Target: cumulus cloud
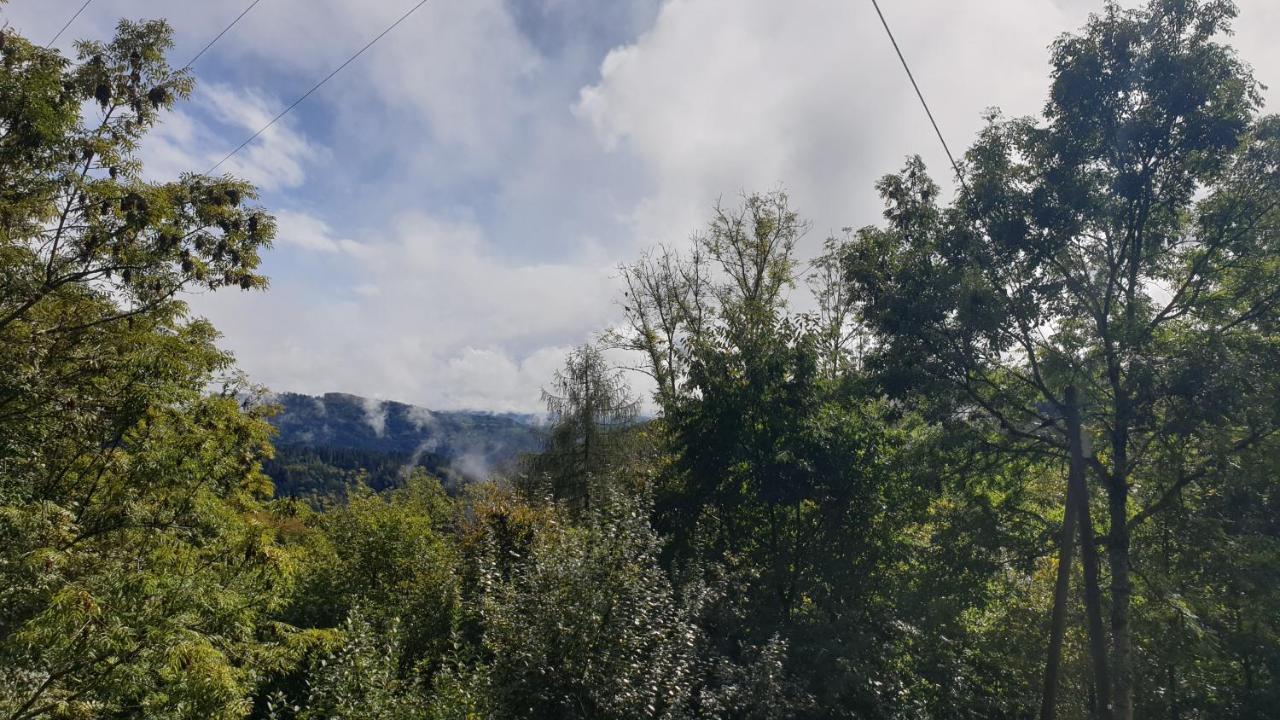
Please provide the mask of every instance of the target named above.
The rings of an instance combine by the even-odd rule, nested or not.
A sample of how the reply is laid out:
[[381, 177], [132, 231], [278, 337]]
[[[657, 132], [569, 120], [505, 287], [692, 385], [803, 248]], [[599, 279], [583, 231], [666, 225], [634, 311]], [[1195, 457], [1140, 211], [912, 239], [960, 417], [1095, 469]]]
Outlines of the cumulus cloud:
[[[815, 221], [818, 237], [837, 227], [874, 221], [877, 203], [871, 188], [877, 176], [897, 169], [906, 155], [920, 151], [944, 180], [944, 160], [870, 4], [823, 0], [800, 0], [790, 3], [689, 0], [666, 3], [652, 28], [633, 43], [611, 51], [602, 63], [599, 82], [583, 89], [574, 111], [595, 130], [604, 148], [638, 155], [653, 176], [656, 190], [635, 209], [636, 232], [652, 241], [670, 237], [680, 228], [695, 227], [717, 197], [782, 185], [792, 194], [800, 210]], [[946, 3], [910, 0], [886, 8], [899, 23], [899, 37], [954, 146], [963, 148], [977, 128], [983, 107], [999, 104], [1019, 114], [1035, 110], [1045, 87], [1047, 43], [1069, 23], [1065, 12], [1048, 3], [1023, 0], [962, 0]], [[997, 45], [981, 40], [1002, 37]]]
[[532, 106], [531, 93], [523, 86], [537, 75], [543, 61], [518, 28], [501, 0], [474, 0], [463, 3], [430, 3], [422, 9], [423, 16], [415, 19], [419, 28], [432, 28], [430, 42], [425, 44], [412, 32], [397, 38], [372, 59], [374, 89], [394, 105], [407, 106], [425, 121], [434, 141], [454, 149], [471, 164], [486, 166], [500, 165], [511, 142], [523, 140], [522, 123], [528, 119]]
[[[279, 390], [350, 392], [441, 408], [537, 411], [539, 392], [569, 348], [616, 321], [614, 267], [654, 242], [677, 243], [703, 226], [714, 201], [735, 202], [737, 193], [784, 187], [814, 227], [800, 252], [810, 254], [830, 231], [878, 221], [880, 207], [872, 183], [914, 153], [922, 154], [940, 181], [947, 177], [945, 159], [869, 3], [838, 0], [622, 0], [606, 4], [585, 0], [431, 2], [221, 169], [257, 182], [279, 221], [279, 240], [264, 260], [273, 285], [270, 293], [218, 293], [191, 298], [195, 310], [212, 318], [250, 376]], [[293, 0], [260, 4], [195, 67], [200, 83], [193, 99], [168, 116], [142, 149], [150, 178], [159, 179], [209, 167], [408, 8], [399, 0]], [[1046, 92], [1048, 44], [1101, 6], [1097, 0], [900, 0], [883, 7], [954, 150], [969, 145], [989, 105], [1023, 115], [1040, 109]], [[117, 18], [168, 16], [176, 32], [175, 62], [183, 63], [240, 10], [225, 4], [120, 0], [91, 4], [63, 38], [108, 38]], [[1271, 41], [1280, 10], [1275, 0], [1243, 0], [1234, 42], [1265, 84], [1280, 85], [1280, 46]], [[47, 39], [78, 6], [78, 1], [5, 4], [0, 14], [37, 40]]]
[[[504, 257], [474, 222], [446, 220], [412, 212], [394, 221], [390, 230], [352, 244], [362, 248], [355, 254], [321, 253], [323, 261], [339, 265], [352, 286], [319, 288], [286, 275], [274, 281], [269, 312], [261, 312], [265, 298], [257, 293], [216, 293], [191, 299], [196, 311], [211, 318], [220, 327], [234, 327], [239, 335], [267, 340], [234, 346], [240, 361], [258, 380], [278, 389], [316, 393], [336, 389], [370, 396], [389, 397], [439, 409], [482, 409], [527, 412], [539, 409], [539, 389], [562, 362], [567, 349], [616, 319], [613, 265], [513, 261]], [[321, 222], [298, 212], [289, 214], [289, 227], [319, 227]], [[288, 237], [283, 222], [280, 237]]]
[[[782, 185], [816, 226], [809, 250], [834, 228], [878, 221], [879, 202], [871, 187], [878, 177], [899, 168], [907, 154], [922, 153], [938, 180], [949, 184], [949, 167], [870, 3], [835, 0], [798, 0], [786, 3], [727, 0], [671, 0], [665, 3], [652, 27], [633, 42], [611, 50], [601, 63], [599, 81], [583, 88], [573, 111], [594, 130], [604, 150], [635, 155], [651, 175], [654, 191], [638, 203], [632, 217], [637, 234], [648, 243], [671, 238], [683, 228], [696, 227], [716, 198]], [[952, 149], [959, 153], [975, 138], [985, 109], [996, 105], [1011, 115], [1035, 114], [1042, 107], [1047, 87], [1049, 45], [1060, 33], [1077, 28], [1099, 4], [1082, 0], [901, 0], [884, 8]], [[1245, 0], [1237, 41], [1246, 56], [1268, 57], [1267, 70], [1274, 76], [1280, 65], [1274, 46], [1264, 47], [1257, 23], [1267, 17], [1280, 21], [1280, 6], [1263, 0]]]

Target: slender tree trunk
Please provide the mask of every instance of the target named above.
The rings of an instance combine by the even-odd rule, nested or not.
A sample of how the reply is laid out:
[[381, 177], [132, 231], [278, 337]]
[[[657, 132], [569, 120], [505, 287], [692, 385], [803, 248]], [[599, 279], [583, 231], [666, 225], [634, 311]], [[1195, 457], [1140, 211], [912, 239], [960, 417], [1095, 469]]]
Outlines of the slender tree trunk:
[[[1167, 653], [1168, 660], [1166, 666], [1166, 684], [1169, 696], [1169, 714], [1170, 720], [1180, 720], [1181, 712], [1178, 685], [1177, 667], [1174, 659], [1176, 655], [1171, 651]], [[1163, 571], [1167, 577], [1173, 577], [1171, 559], [1170, 536], [1168, 524], [1162, 524]], [[1179, 634], [1179, 623], [1176, 617], [1170, 617], [1168, 623], [1169, 638], [1177, 638]], [[1185, 586], [1179, 582], [1179, 592], [1185, 594]]]
[[1133, 720], [1133, 687], [1131, 637], [1129, 613], [1132, 593], [1130, 563], [1130, 536], [1128, 520], [1129, 463], [1128, 459], [1129, 433], [1132, 416], [1131, 400], [1123, 384], [1120, 364], [1113, 359], [1108, 370], [1109, 382], [1113, 392], [1110, 441], [1112, 471], [1106, 481], [1107, 486], [1109, 523], [1108, 558], [1111, 574], [1111, 653], [1113, 716], [1114, 720]]
[[1090, 649], [1097, 699], [1095, 715], [1102, 720], [1110, 720], [1115, 716], [1107, 651], [1107, 640], [1102, 613], [1098, 555], [1086, 497], [1079, 502], [1080, 524], [1080, 536], [1084, 574], [1084, 590]]
[[590, 510], [590, 487], [592, 463], [591, 451], [592, 437], [596, 429], [596, 414], [594, 406], [591, 385], [590, 371], [585, 366], [583, 370], [584, 394], [583, 399], [584, 429], [583, 452], [583, 473], [581, 483], [581, 508], [585, 512]]
[[1053, 720], [1056, 712], [1056, 701], [1061, 661], [1061, 652], [1064, 638], [1068, 596], [1077, 510], [1072, 484], [1068, 482], [1063, 524], [1060, 539], [1058, 568], [1051, 619], [1051, 625], [1040, 716], [1041, 720]]
[[1127, 522], [1127, 508], [1128, 492], [1127, 479], [1118, 473], [1109, 489], [1110, 533], [1108, 539], [1108, 554], [1111, 573], [1111, 602], [1112, 663], [1114, 668], [1114, 720], [1133, 720], [1133, 692], [1131, 631], [1129, 613], [1132, 593], [1130, 563], [1130, 538]]
[[1128, 521], [1129, 464], [1128, 455], [1130, 432], [1134, 418], [1134, 401], [1127, 384], [1122, 358], [1127, 357], [1132, 346], [1131, 334], [1136, 326], [1141, 267], [1143, 262], [1144, 237], [1152, 199], [1145, 195], [1139, 204], [1130, 233], [1123, 307], [1124, 321], [1120, 329], [1118, 355], [1109, 360], [1109, 382], [1114, 393], [1112, 436], [1113, 470], [1108, 489], [1109, 523], [1108, 553], [1111, 572], [1111, 609], [1112, 665], [1114, 672], [1114, 719], [1133, 720], [1133, 664], [1129, 613], [1132, 593], [1130, 563], [1130, 535]]
[[1086, 456], [1080, 411], [1075, 386], [1066, 388], [1066, 420], [1070, 452], [1069, 495], [1074, 495], [1078, 517], [1084, 582], [1084, 592], [1095, 689], [1094, 714], [1103, 720], [1111, 720], [1113, 710], [1107, 659], [1106, 640], [1102, 617], [1099, 581], [1099, 564], [1091, 516], [1089, 493], [1085, 471]]

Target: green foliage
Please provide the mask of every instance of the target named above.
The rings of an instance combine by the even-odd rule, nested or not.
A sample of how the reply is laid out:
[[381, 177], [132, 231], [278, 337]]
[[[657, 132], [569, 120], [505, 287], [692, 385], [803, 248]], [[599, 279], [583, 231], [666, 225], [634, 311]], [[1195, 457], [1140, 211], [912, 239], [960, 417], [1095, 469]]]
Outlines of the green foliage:
[[1, 707], [18, 718], [84, 712], [91, 708], [139, 708], [151, 717], [238, 717], [260, 667], [269, 660], [272, 633], [263, 616], [279, 604], [276, 593], [292, 572], [291, 558], [274, 545], [270, 528], [252, 515], [266, 482], [245, 456], [267, 451], [265, 422], [241, 414], [234, 399], [194, 398], [182, 407], [154, 408], [122, 437], [122, 448], [86, 459], [88, 478], [73, 470], [58, 493], [46, 493], [37, 501], [3, 506], [0, 530], [4, 542], [2, 650], [3, 667], [30, 671], [5, 673]]
[[631, 397], [620, 371], [610, 368], [599, 347], [584, 345], [570, 352], [563, 370], [555, 372], [552, 391], [542, 391], [552, 425], [545, 450], [529, 457], [521, 484], [527, 495], [536, 498], [549, 497], [563, 502], [576, 512], [590, 511], [594, 498], [608, 491], [601, 484], [624, 471], [636, 439], [633, 427], [640, 403]]
[[357, 611], [349, 617], [343, 628], [343, 647], [335, 653], [319, 661], [311, 677], [305, 708], [297, 717], [301, 720], [409, 720], [425, 717], [422, 712], [423, 698], [415, 691], [414, 682], [403, 680], [398, 670], [402, 662], [397, 624], [393, 622], [390, 626], [379, 631]]
[[307, 514], [320, 536], [310, 550], [306, 569], [285, 618], [299, 627], [334, 628], [348, 620], [355, 608], [362, 608], [362, 622], [382, 628], [398, 625], [400, 652], [406, 669], [425, 659], [439, 658], [448, 645], [456, 622], [458, 597], [455, 551], [448, 530], [453, 519], [453, 506], [437, 481], [416, 473], [405, 487], [381, 496], [361, 488], [350, 494], [344, 505], [331, 507], [323, 513]]
[[1280, 491], [1275, 479], [1277, 449], [1247, 454], [1240, 470], [1217, 482], [1188, 489], [1183, 501], [1144, 526], [1135, 542], [1142, 550], [1136, 561], [1143, 569], [1141, 591], [1149, 603], [1138, 616], [1138, 673], [1150, 681], [1140, 689], [1139, 704], [1154, 711], [1260, 719], [1274, 713], [1280, 689], [1275, 680], [1280, 669], [1280, 615], [1275, 610], [1280, 607], [1280, 527], [1276, 522]]
[[[696, 657], [697, 630], [688, 621], [657, 558], [658, 541], [651, 528], [642, 495], [620, 494], [603, 496], [588, 521], [575, 526], [553, 509], [530, 516], [499, 497], [477, 507], [477, 525], [470, 531], [477, 586], [476, 610], [486, 667], [484, 677], [492, 713], [502, 717], [528, 716], [578, 718], [686, 717], [697, 680]], [[534, 522], [512, 535], [513, 521], [517, 522]]]
[[[113, 298], [94, 318], [71, 318], [58, 329], [70, 333], [84, 324], [137, 315], [159, 308], [183, 288], [263, 287], [266, 281], [254, 273], [259, 251], [275, 234], [272, 217], [246, 203], [254, 198], [254, 187], [242, 181], [189, 174], [174, 183], [148, 183], [141, 180], [141, 165], [134, 154], [142, 137], [177, 99], [188, 96], [193, 83], [185, 71], [171, 71], [163, 57], [171, 44], [169, 27], [161, 21], [136, 24], [122, 20], [112, 43], [78, 43], [79, 64], [73, 64], [14, 35], [5, 43], [3, 68], [6, 102], [4, 148], [6, 176], [0, 221], [7, 277], [0, 289], [0, 330], [15, 334], [31, 330], [32, 314], [57, 297]], [[100, 109], [93, 123], [85, 124], [80, 107], [96, 99]]]
[[884, 390], [940, 418], [962, 418], [991, 435], [1005, 456], [1039, 453], [1051, 458], [1065, 455], [1065, 434], [1053, 431], [1067, 385], [1080, 386], [1097, 456], [1090, 464], [1093, 478], [1106, 494], [1111, 662], [1115, 675], [1115, 716], [1134, 716], [1135, 660], [1132, 613], [1152, 609], [1133, 582], [1149, 539], [1142, 526], [1186, 497], [1191, 485], [1222, 483], [1225, 467], [1241, 461], [1280, 430], [1280, 388], [1274, 372], [1280, 301], [1266, 275], [1277, 267], [1280, 182], [1275, 118], [1257, 116], [1258, 86], [1231, 49], [1219, 42], [1235, 12], [1233, 3], [1155, 0], [1137, 11], [1110, 5], [1077, 35], [1065, 35], [1053, 48], [1053, 82], [1043, 121], [992, 119], [966, 158], [967, 179], [954, 203], [940, 208], [937, 190], [917, 158], [878, 186], [886, 202], [885, 227], [864, 229], [847, 250], [846, 269], [864, 324], [874, 333], [876, 350], [870, 361]]
[[[680, 316], [677, 341], [683, 348], [681, 377], [674, 389], [658, 395], [666, 404], [665, 427], [674, 462], [658, 484], [658, 527], [673, 535], [668, 557], [729, 581], [735, 589], [707, 608], [717, 633], [711, 640], [729, 662], [748, 667], [755, 652], [777, 664], [788, 655], [783, 686], [805, 677], [808, 693], [824, 707], [862, 711], [881, 702], [870, 680], [885, 673], [891, 654], [867, 649], [891, 647], [893, 617], [882, 604], [892, 590], [892, 545], [895, 535], [922, 506], [923, 494], [894, 469], [893, 456], [907, 437], [888, 428], [883, 407], [859, 393], [857, 379], [840, 372], [831, 350], [829, 326], [787, 311], [783, 290], [794, 283], [795, 262], [791, 253], [804, 227], [783, 194], [747, 197], [740, 210], [720, 210], [688, 262], [707, 258], [708, 268], [687, 267], [643, 287], [676, 287], [686, 278], [708, 277], [695, 315]], [[635, 308], [664, 308], [665, 298], [639, 297]], [[807, 691], [790, 692], [796, 703], [783, 713], [800, 713]], [[648, 322], [639, 311], [631, 310], [633, 329]]]
[[[253, 189], [241, 181], [188, 176], [175, 183], [143, 183], [134, 151], [148, 128], [192, 85], [186, 74], [170, 71], [162, 56], [172, 43], [165, 23], [121, 23], [112, 43], [79, 43], [80, 62], [74, 64], [7, 31], [0, 55], [0, 238], [0, 570], [0, 716], [15, 720], [48, 717], [235, 718], [247, 712], [247, 698], [264, 672], [289, 660], [294, 633], [269, 621], [297, 567], [262, 514], [261, 500], [271, 492], [258, 460], [270, 454], [269, 427], [260, 414], [241, 409], [228, 355], [215, 348], [216, 332], [202, 321], [188, 321], [174, 295], [182, 288], [263, 285], [253, 269], [274, 228], [268, 215], [246, 204]], [[98, 122], [86, 126], [80, 107], [96, 99]], [[227, 391], [210, 395], [205, 389], [221, 378]]]
[[381, 495], [357, 485], [337, 503], [331, 502], [317, 510], [300, 500], [289, 499], [276, 502], [271, 517], [287, 550], [300, 560], [297, 578], [275, 615], [296, 632], [310, 634], [311, 641], [292, 656], [292, 663], [282, 664], [256, 689], [257, 716], [292, 717], [325, 717], [324, 713], [352, 712], [364, 702], [369, 716], [398, 717], [410, 704], [423, 705], [422, 688], [430, 687], [438, 673], [452, 669], [447, 663], [462, 616], [459, 565], [452, 530], [455, 507], [436, 480], [415, 471], [402, 487]]

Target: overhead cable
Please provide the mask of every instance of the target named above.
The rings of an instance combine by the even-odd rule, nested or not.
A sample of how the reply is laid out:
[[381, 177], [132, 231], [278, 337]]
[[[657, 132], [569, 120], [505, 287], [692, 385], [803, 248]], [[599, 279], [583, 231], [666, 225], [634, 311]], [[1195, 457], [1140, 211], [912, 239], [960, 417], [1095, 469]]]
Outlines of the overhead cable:
[[879, 18], [927, 116], [940, 142], [958, 180], [962, 186], [966, 186], [965, 178], [942, 133], [896, 39], [879, 5], [877, 0], [871, 0]]
[[86, 0], [83, 4], [66, 22], [50, 41], [45, 45], [46, 49], [51, 48], [53, 45], [88, 6], [94, 0]]
[[296, 100], [211, 167], [205, 174], [210, 174], [228, 160], [247, 146], [316, 91], [420, 8], [430, 0], [421, 0], [400, 17], [330, 73], [314, 85]]

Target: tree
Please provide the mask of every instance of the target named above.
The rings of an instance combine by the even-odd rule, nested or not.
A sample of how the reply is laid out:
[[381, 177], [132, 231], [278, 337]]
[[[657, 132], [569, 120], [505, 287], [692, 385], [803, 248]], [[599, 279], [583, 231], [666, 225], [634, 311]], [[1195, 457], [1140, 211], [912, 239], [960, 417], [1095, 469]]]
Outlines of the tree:
[[1137, 689], [1139, 705], [1145, 712], [1171, 717], [1226, 716], [1261, 720], [1274, 714], [1280, 691], [1280, 563], [1280, 486], [1275, 477], [1280, 451], [1274, 444], [1243, 455], [1239, 466], [1217, 478], [1187, 487], [1180, 501], [1142, 525], [1135, 534], [1135, 566], [1141, 569], [1142, 587], [1153, 602], [1135, 617], [1135, 666], [1145, 681]]
[[357, 609], [342, 624], [342, 646], [314, 665], [308, 679], [306, 697], [301, 705], [291, 705], [281, 692], [268, 701], [271, 720], [288, 715], [286, 711], [297, 708], [299, 720], [413, 720], [426, 717], [422, 710], [427, 701], [421, 690], [421, 678], [410, 674], [407, 679], [401, 669], [404, 661], [398, 623], [393, 620], [389, 626], [380, 627], [366, 620]]
[[[248, 288], [265, 286], [265, 279], [255, 273], [259, 248], [269, 243], [275, 229], [269, 215], [245, 203], [253, 199], [254, 188], [243, 181], [189, 174], [176, 182], [148, 183], [141, 180], [142, 167], [134, 154], [142, 137], [177, 99], [187, 97], [193, 85], [187, 70], [171, 71], [163, 56], [171, 45], [170, 30], [162, 20], [137, 24], [122, 20], [112, 43], [78, 42], [79, 65], [72, 65], [55, 53], [37, 47], [10, 33], [3, 51], [3, 133], [0, 146], [6, 169], [0, 216], [8, 272], [0, 291], [0, 332], [13, 333], [43, 303], [60, 294], [82, 293], [115, 299], [112, 309], [92, 321], [108, 322], [156, 310], [183, 289], [237, 286]], [[80, 115], [81, 105], [93, 101], [99, 109], [95, 123], [86, 126]], [[82, 319], [57, 326], [57, 333], [73, 332], [89, 321]]]
[[710, 290], [709, 268], [703, 248], [697, 244], [688, 258], [665, 246], [645, 254], [635, 263], [621, 266], [619, 271], [626, 288], [622, 305], [627, 324], [625, 328], [607, 333], [604, 340], [610, 346], [640, 354], [644, 361], [633, 369], [650, 376], [656, 384], [656, 402], [663, 408], [672, 407], [683, 391], [687, 376], [692, 338], [700, 337], [709, 318]]
[[544, 390], [543, 395], [552, 425], [546, 449], [532, 458], [528, 471], [535, 487], [545, 487], [554, 498], [567, 502], [575, 511], [590, 510], [593, 496], [600, 492], [600, 484], [620, 468], [630, 431], [639, 409], [639, 402], [632, 398], [621, 372], [610, 367], [599, 348], [584, 344], [570, 352], [562, 370], [556, 371], [551, 390]]
[[853, 295], [844, 280], [843, 257], [843, 242], [833, 237], [824, 242], [824, 252], [810, 263], [806, 281], [818, 306], [813, 318], [820, 368], [828, 377], [835, 378], [847, 375], [850, 370], [860, 370], [862, 357], [866, 351], [866, 336], [856, 322], [856, 311]]
[[650, 501], [646, 493], [605, 487], [591, 513], [575, 525], [560, 507], [531, 508], [493, 487], [479, 497], [473, 523], [465, 532], [475, 570], [476, 594], [473, 608], [477, 615], [483, 672], [478, 673], [494, 717], [623, 718], [671, 718], [702, 717], [691, 712], [701, 680], [697, 654], [700, 635], [658, 561], [659, 539], [649, 525]]
[[289, 660], [294, 633], [268, 621], [293, 573], [293, 557], [278, 546], [275, 527], [263, 518], [261, 501], [271, 490], [258, 461], [270, 453], [269, 428], [260, 411], [243, 409], [229, 356], [215, 347], [216, 331], [202, 320], [188, 320], [177, 294], [184, 289], [263, 286], [255, 265], [275, 230], [270, 216], [252, 204], [253, 188], [240, 180], [189, 175], [173, 183], [145, 183], [134, 151], [164, 110], [191, 90], [190, 77], [164, 63], [172, 33], [164, 22], [123, 23], [110, 43], [80, 42], [76, 64], [5, 29], [0, 54], [0, 717], [16, 720], [58, 716], [240, 717], [261, 674]]
[[828, 286], [824, 301], [831, 313], [815, 317], [791, 314], [786, 293], [798, 281], [794, 249], [806, 226], [783, 193], [748, 196], [738, 208], [719, 207], [686, 261], [669, 251], [627, 269], [632, 282], [625, 301], [633, 345], [643, 351], [659, 384], [657, 398], [664, 412], [660, 425], [670, 461], [658, 469], [655, 526], [669, 537], [665, 555], [686, 586], [709, 583], [733, 588], [706, 608], [706, 625], [713, 628], [710, 654], [738, 668], [753, 667], [765, 657], [778, 664], [785, 702], [769, 712], [799, 714], [810, 704], [865, 714], [900, 701], [888, 687], [873, 691], [870, 679], [890, 674], [893, 614], [880, 599], [892, 594], [893, 537], [921, 507], [917, 486], [894, 472], [895, 449], [907, 436], [906, 427], [889, 427], [882, 404], [862, 394], [843, 354], [848, 326], [843, 286]]
[[363, 487], [353, 488], [346, 497], [319, 513], [302, 513], [303, 519], [321, 536], [308, 549], [307, 560], [284, 618], [296, 627], [339, 628], [359, 609], [361, 623], [376, 631], [388, 631], [395, 623], [399, 655], [406, 673], [415, 667], [425, 680], [438, 668], [458, 619], [458, 587], [456, 550], [450, 532], [455, 508], [438, 481], [417, 470], [406, 480], [405, 486], [378, 495]]
[[1229, 1], [1155, 0], [1140, 10], [1123, 10], [1114, 4], [1053, 46], [1053, 84], [1042, 122], [993, 118], [966, 158], [966, 178], [953, 205], [938, 207], [938, 191], [917, 159], [880, 183], [887, 226], [863, 230], [848, 249], [845, 272], [878, 347], [873, 362], [884, 388], [900, 396], [934, 394], [933, 412], [991, 424], [1005, 436], [1005, 451], [1065, 456], [1065, 436], [1035, 430], [1056, 426], [1048, 409], [1063, 407], [1064, 388], [1080, 387], [1085, 421], [1099, 452], [1089, 471], [1106, 495], [1110, 622], [1115, 717], [1128, 720], [1134, 713], [1133, 584], [1135, 531], [1174, 504], [1191, 485], [1220, 478], [1219, 470], [1274, 436], [1280, 392], [1273, 372], [1280, 297], [1268, 276], [1278, 265], [1276, 224], [1280, 219], [1280, 121], [1257, 115], [1257, 85], [1231, 49], [1217, 41], [1236, 12]]
[[626, 288], [623, 304], [626, 327], [607, 336], [611, 345], [640, 353], [647, 363], [637, 369], [653, 377], [657, 384], [656, 401], [668, 413], [691, 394], [689, 376], [696, 351], [718, 332], [732, 332], [736, 339], [749, 340], [754, 333], [771, 331], [785, 304], [785, 291], [796, 284], [794, 248], [808, 227], [790, 207], [788, 195], [778, 192], [745, 196], [740, 209], [717, 205], [707, 233], [693, 236], [693, 248], [686, 256], [666, 247], [620, 269]]

